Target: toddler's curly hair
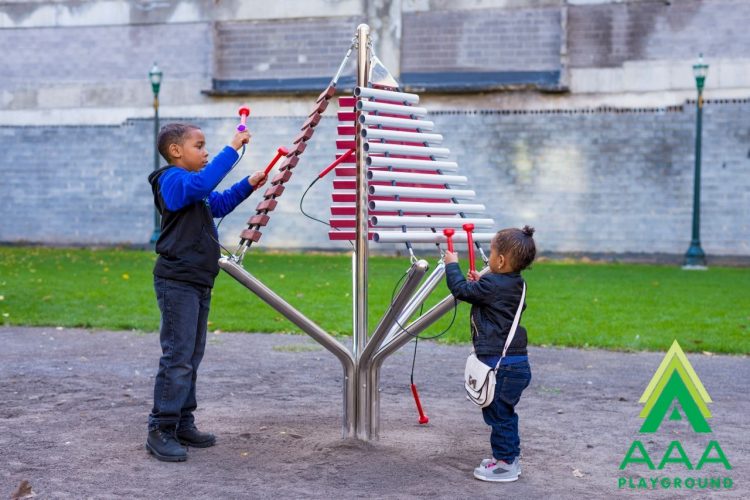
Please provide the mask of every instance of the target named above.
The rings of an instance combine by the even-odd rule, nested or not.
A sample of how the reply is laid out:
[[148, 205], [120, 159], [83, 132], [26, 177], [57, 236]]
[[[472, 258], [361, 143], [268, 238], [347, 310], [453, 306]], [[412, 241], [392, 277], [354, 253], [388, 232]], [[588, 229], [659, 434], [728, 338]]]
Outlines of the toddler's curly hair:
[[510, 260], [514, 272], [519, 272], [528, 268], [534, 260], [536, 255], [536, 248], [533, 236], [535, 232], [534, 228], [527, 225], [521, 229], [515, 228], [504, 229], [497, 232], [493, 239], [491, 244], [498, 254], [506, 255]]

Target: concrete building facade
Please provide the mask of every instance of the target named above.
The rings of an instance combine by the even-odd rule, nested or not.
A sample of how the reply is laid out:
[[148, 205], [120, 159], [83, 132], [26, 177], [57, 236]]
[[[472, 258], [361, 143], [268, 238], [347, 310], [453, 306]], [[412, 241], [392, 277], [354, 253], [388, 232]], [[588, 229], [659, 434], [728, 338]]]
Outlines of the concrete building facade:
[[[250, 105], [253, 138], [244, 159], [224, 184], [263, 167], [279, 146], [290, 144], [321, 90], [335, 73], [360, 22], [373, 27], [375, 53], [408, 91], [418, 92], [461, 169], [500, 226], [535, 225], [540, 249], [551, 253], [682, 255], [689, 246], [692, 210], [696, 93], [691, 67], [701, 51], [710, 65], [704, 95], [701, 227], [702, 246], [710, 258], [750, 258], [750, 31], [750, 3], [738, 0], [626, 1], [588, 0], [292, 0], [281, 2], [209, 0], [0, 1], [0, 45], [4, 63], [0, 76], [0, 164], [5, 180], [0, 185], [0, 243], [140, 245], [148, 243], [153, 229], [153, 207], [146, 177], [153, 168], [153, 99], [147, 73], [155, 60], [164, 72], [160, 96], [161, 121], [193, 121], [205, 129], [210, 149], [216, 152], [232, 136], [239, 104]], [[327, 228], [304, 217], [299, 210], [300, 196], [319, 171], [335, 158], [335, 109], [327, 111], [270, 221], [259, 246], [271, 249], [348, 249], [348, 244], [327, 241]], [[220, 225], [222, 242], [232, 246], [260, 197], [241, 206]], [[327, 220], [331, 182], [319, 182], [305, 197], [305, 211]], [[351, 68], [341, 82], [351, 82]]]

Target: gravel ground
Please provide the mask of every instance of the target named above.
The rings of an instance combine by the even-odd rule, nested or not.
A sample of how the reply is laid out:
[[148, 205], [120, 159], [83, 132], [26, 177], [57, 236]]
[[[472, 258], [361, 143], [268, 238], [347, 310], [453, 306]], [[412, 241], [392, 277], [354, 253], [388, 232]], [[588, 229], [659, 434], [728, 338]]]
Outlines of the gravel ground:
[[[719, 495], [723, 498], [749, 498], [750, 438], [748, 431], [750, 365], [746, 356], [688, 355], [712, 399], [711, 435], [692, 433], [686, 420], [665, 421], [657, 434], [640, 434], [639, 398], [663, 357], [663, 353], [621, 353], [593, 350], [530, 348], [533, 379], [519, 405], [523, 474], [516, 483], [492, 484], [474, 480], [471, 472], [481, 459], [489, 456], [489, 432], [478, 410], [463, 398], [462, 376], [467, 347], [420, 342], [415, 377], [430, 424], [420, 426], [409, 388], [411, 344], [387, 360], [381, 375], [381, 440], [369, 443], [342, 439], [342, 370], [337, 360], [307, 336], [211, 333], [199, 380], [197, 422], [201, 428], [218, 434], [216, 447], [190, 450], [187, 463], [158, 463], [145, 452], [146, 424], [159, 352], [157, 333], [93, 331], [73, 329], [4, 327], [0, 331], [0, 498], [10, 498], [23, 480], [28, 482], [36, 498], [423, 498], [601, 498], [624, 497], [691, 498]], [[694, 466], [711, 438], [718, 442], [733, 467], [727, 471], [721, 464], [707, 464], [702, 470], [686, 471], [682, 464], [669, 464], [662, 470], [649, 471], [645, 465], [630, 465], [624, 472], [617, 469], [634, 439], [641, 440], [657, 464], [671, 440], [679, 440]], [[636, 483], [640, 477], [730, 477], [733, 489], [718, 491], [680, 488], [637, 490], [618, 488], [618, 478], [632, 476]]]

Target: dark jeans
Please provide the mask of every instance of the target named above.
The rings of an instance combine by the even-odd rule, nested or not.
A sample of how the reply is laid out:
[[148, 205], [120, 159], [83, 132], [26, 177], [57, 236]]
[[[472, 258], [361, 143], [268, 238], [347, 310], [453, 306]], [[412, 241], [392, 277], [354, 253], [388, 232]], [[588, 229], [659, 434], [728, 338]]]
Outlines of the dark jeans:
[[492, 428], [490, 440], [493, 458], [511, 463], [520, 454], [520, 441], [518, 429], [518, 416], [515, 412], [515, 407], [519, 401], [523, 390], [529, 385], [531, 378], [531, 371], [528, 361], [506, 365], [501, 365], [497, 372], [494, 402], [482, 410], [484, 419]]
[[178, 281], [154, 277], [154, 287], [161, 315], [160, 338], [162, 353], [155, 381], [154, 394], [154, 404], [149, 417], [149, 429], [179, 427], [185, 428], [194, 424], [193, 411], [197, 408], [196, 393], [196, 381], [198, 369], [204, 354], [206, 340], [207, 320], [210, 306], [211, 288]]

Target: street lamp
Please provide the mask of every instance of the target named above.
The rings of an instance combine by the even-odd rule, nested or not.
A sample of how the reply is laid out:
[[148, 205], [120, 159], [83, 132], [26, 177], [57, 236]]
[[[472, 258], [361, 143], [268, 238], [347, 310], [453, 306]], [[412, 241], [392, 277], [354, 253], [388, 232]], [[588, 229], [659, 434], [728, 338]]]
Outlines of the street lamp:
[[700, 240], [700, 195], [701, 161], [702, 117], [703, 100], [702, 94], [709, 65], [703, 62], [703, 57], [701, 53], [697, 63], [693, 65], [693, 73], [695, 78], [698, 93], [696, 115], [695, 159], [693, 205], [692, 230], [692, 236], [690, 246], [685, 255], [683, 269], [706, 269], [706, 259], [705, 254], [701, 247]]
[[[158, 136], [159, 128], [159, 117], [158, 112], [159, 104], [158, 97], [163, 73], [159, 68], [155, 61], [149, 73], [149, 77], [154, 95], [153, 107], [154, 105], [154, 170], [159, 168]], [[150, 241], [151, 245], [155, 245], [161, 233], [160, 224], [160, 217], [158, 211], [155, 206], [154, 213], [154, 229]]]

